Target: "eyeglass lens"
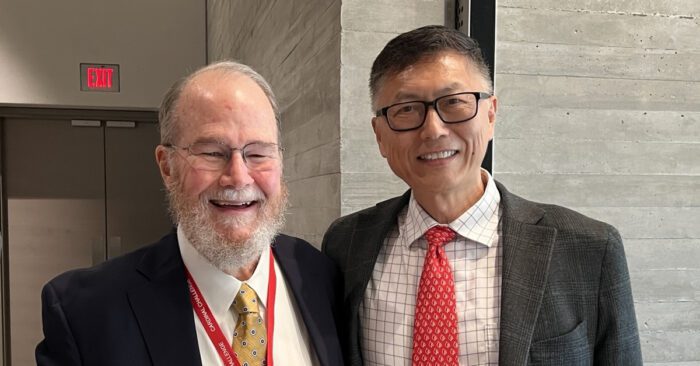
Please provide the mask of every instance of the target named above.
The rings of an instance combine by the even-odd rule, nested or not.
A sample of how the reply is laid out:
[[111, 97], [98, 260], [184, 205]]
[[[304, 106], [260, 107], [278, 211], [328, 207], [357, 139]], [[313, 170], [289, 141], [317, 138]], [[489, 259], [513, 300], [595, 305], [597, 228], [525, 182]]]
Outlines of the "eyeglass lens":
[[[468, 93], [462, 93], [460, 94], [448, 95], [435, 99], [434, 106], [438, 114], [442, 121], [449, 123], [463, 122], [472, 118], [477, 114], [477, 99], [475, 95]], [[420, 101], [414, 102], [400, 103], [392, 106], [387, 109], [386, 114], [387, 120], [392, 128], [401, 130], [417, 128], [423, 124], [427, 111], [427, 105], [432, 104]]]
[[218, 171], [224, 168], [231, 159], [234, 151], [239, 150], [247, 167], [252, 170], [265, 170], [271, 168], [275, 163], [279, 157], [279, 150], [277, 144], [267, 143], [250, 143], [241, 148], [232, 148], [224, 144], [216, 143], [196, 143], [189, 146], [189, 160], [192, 167], [201, 170]]

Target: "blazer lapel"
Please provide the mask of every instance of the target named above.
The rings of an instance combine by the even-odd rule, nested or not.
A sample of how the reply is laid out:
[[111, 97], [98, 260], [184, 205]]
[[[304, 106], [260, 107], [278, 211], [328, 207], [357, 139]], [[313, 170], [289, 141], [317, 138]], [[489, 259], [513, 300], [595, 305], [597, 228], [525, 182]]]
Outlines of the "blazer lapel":
[[503, 365], [523, 365], [527, 362], [529, 349], [546, 285], [549, 267], [556, 234], [555, 228], [536, 225], [545, 213], [532, 203], [511, 194], [501, 185], [497, 183], [502, 199], [502, 230], [503, 260], [499, 357], [499, 363]]
[[[317, 273], [316, 268], [308, 266], [295, 252], [296, 246], [291, 242], [289, 237], [281, 235], [276, 238], [272, 247], [276, 262], [284, 274], [284, 277], [292, 292], [294, 299], [301, 314], [311, 342], [321, 365], [332, 365], [337, 364], [340, 353], [340, 348], [337, 342], [337, 329], [333, 326], [335, 322], [334, 314], [329, 306], [328, 298], [323, 296], [333, 296], [329, 294], [324, 294], [318, 280], [322, 276], [327, 276], [327, 273]], [[329, 343], [335, 341], [335, 345]]]
[[410, 190], [399, 197], [379, 203], [375, 209], [363, 214], [358, 218], [357, 225], [352, 232], [352, 236], [350, 240], [346, 266], [346, 271], [344, 275], [345, 301], [350, 301], [344, 305], [350, 306], [350, 313], [352, 317], [356, 317], [376, 261], [382, 245], [388, 233], [396, 222], [396, 218], [403, 207], [407, 205], [410, 197]]
[[137, 319], [154, 366], [161, 366], [181, 364], [192, 365], [201, 365], [201, 361], [194, 323], [194, 319], [187, 286], [183, 263], [180, 255], [175, 232], [160, 241], [157, 246], [145, 254], [138, 267], [139, 272], [149, 281], [142, 286], [129, 291], [128, 296], [132, 309]]

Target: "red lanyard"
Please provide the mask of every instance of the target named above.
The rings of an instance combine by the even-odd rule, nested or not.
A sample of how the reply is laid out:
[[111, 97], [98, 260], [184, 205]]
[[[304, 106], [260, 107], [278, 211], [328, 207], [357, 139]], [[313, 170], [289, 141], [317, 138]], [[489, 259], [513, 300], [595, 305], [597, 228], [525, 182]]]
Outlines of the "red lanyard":
[[[225, 366], [240, 366], [240, 362], [236, 359], [231, 345], [226, 339], [219, 325], [206, 302], [189, 271], [185, 269], [187, 277], [187, 281], [189, 289], [191, 302], [195, 312], [222, 360]], [[273, 366], [273, 359], [272, 355], [273, 343], [275, 294], [276, 288], [276, 276], [274, 268], [274, 257], [270, 248], [269, 271], [268, 288], [266, 314], [267, 340], [267, 349], [266, 358], [268, 366]]]

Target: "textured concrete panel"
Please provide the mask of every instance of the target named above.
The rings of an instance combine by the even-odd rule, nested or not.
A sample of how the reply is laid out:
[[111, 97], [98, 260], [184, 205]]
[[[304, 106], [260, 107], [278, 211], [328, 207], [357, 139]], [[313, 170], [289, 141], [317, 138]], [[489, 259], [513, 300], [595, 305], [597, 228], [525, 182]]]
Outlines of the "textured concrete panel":
[[[700, 207], [635, 207], [631, 208], [619, 207], [574, 207], [574, 209], [596, 219], [607, 222], [617, 227], [625, 239], [651, 239], [655, 238], [670, 239], [693, 239], [700, 238], [700, 225], [696, 224], [700, 221]], [[700, 248], [696, 253], [696, 257], [700, 256]]]
[[422, 25], [433, 24], [445, 24], [454, 18], [449, 17], [450, 12], [445, 10], [445, 0], [376, 0], [372, 1], [364, 0], [344, 0], [342, 26], [344, 30], [351, 30], [381, 32], [393, 33], [398, 34], [415, 28]]
[[569, 108], [544, 108], [526, 105], [516, 106], [502, 104], [499, 108], [495, 132], [497, 141], [502, 138], [513, 139], [557, 139], [562, 138], [587, 140], [668, 142], [684, 142], [691, 143], [700, 141], [700, 111], [659, 111]]
[[592, 13], [584, 11], [561, 11], [542, 9], [498, 8], [498, 41], [516, 41], [559, 44], [668, 49], [700, 49], [700, 39], [697, 35], [698, 23], [700, 19], [695, 17], [637, 16], [626, 14]]
[[342, 210], [341, 214], [345, 215], [374, 205], [379, 202], [402, 194], [409, 188], [402, 180], [391, 173], [387, 167], [388, 172], [382, 173], [343, 173], [342, 178], [343, 193], [342, 202]]
[[267, 78], [276, 94], [282, 116], [282, 139], [285, 150], [285, 177], [289, 183], [290, 197], [290, 212], [285, 230], [314, 242], [325, 232], [330, 218], [340, 213], [340, 156], [339, 147], [340, 129], [339, 125], [340, 79], [341, 1], [306, 1], [298, 0], [267, 2], [209, 0], [208, 5], [209, 13], [209, 59], [233, 58], [250, 65]]
[[700, 206], [700, 175], [617, 175], [613, 177], [609, 175], [599, 174], [575, 174], [552, 173], [547, 174], [525, 173], [502, 173], [500, 164], [497, 164], [495, 178], [505, 184], [508, 189], [517, 194], [534, 201], [551, 203], [564, 206], [593, 207], [599, 206], [614, 207], [685, 206]]
[[700, 365], [700, 323], [687, 318], [700, 319], [700, 271], [696, 259], [700, 257], [700, 149], [700, 85], [696, 60], [700, 57], [699, 18], [700, 2], [692, 0], [667, 1], [639, 0], [600, 1], [594, 0], [504, 0], [498, 2], [496, 84], [500, 107], [496, 129], [494, 165], [495, 175], [515, 192], [532, 199], [564, 205], [616, 226], [624, 238], [642, 337], [642, 348], [646, 364], [665, 365]]
[[636, 301], [647, 302], [657, 301], [678, 302], [691, 302], [700, 303], [700, 270], [672, 270], [640, 271], [630, 270], [630, 276], [634, 291], [634, 297]]
[[340, 174], [329, 174], [310, 178], [289, 182], [289, 189], [296, 194], [290, 194], [287, 221], [284, 232], [301, 237], [319, 246], [321, 237], [331, 222], [340, 215], [338, 202], [340, 202]]
[[556, 140], [538, 141], [507, 139], [498, 139], [498, 153], [501, 158], [498, 163], [498, 169], [503, 172], [585, 174], [634, 175], [657, 174], [694, 175], [700, 176], [700, 165], [695, 157], [700, 156], [700, 144], [676, 143], [652, 143], [593, 141], [583, 141], [563, 139]]
[[[697, 252], [700, 247], [700, 239], [663, 239], [656, 238], [652, 239], [629, 239], [625, 241], [625, 245], [628, 263], [630, 267], [636, 270], [662, 270], [671, 269], [700, 271], [700, 262], [697, 257]], [[700, 323], [700, 316], [696, 319]], [[700, 303], [697, 310], [700, 311]], [[663, 253], [663, 255], [658, 255], [658, 253]]]
[[[300, 209], [290, 208], [287, 213], [288, 226], [284, 229], [287, 234], [302, 238], [311, 243], [320, 250], [323, 234], [328, 227], [338, 215], [337, 208]], [[320, 227], [324, 228], [320, 232], [315, 228]]]
[[562, 0], [558, 1], [546, 0], [499, 0], [499, 7], [510, 7], [534, 9], [544, 9], [595, 12], [615, 13], [639, 16], [649, 15], [660, 16], [676, 16], [695, 17], [700, 16], [700, 3], [694, 0], [673, 0], [669, 1], [649, 0]]
[[343, 65], [355, 65], [359, 70], [354, 70], [359, 73], [350, 78], [344, 79], [345, 81], [358, 82], [363, 81], [366, 88], [368, 84], [371, 65], [378, 54], [385, 45], [398, 34], [394, 33], [390, 33], [367, 31], [344, 31], [341, 56]]
[[700, 82], [621, 79], [587, 78], [552, 76], [541, 76], [497, 74], [496, 79], [496, 92], [502, 105], [524, 105], [551, 108], [596, 109], [615, 109], [620, 110], [633, 109], [645, 111], [653, 110], [662, 111], [700, 111]]
[[[497, 60], [497, 68], [501, 74], [557, 75], [562, 76], [595, 77], [655, 80], [667, 80], [700, 81], [700, 76], [697, 71], [698, 66], [695, 61], [700, 59], [700, 49], [695, 50], [683, 49], [678, 50], [666, 49], [586, 46], [577, 45], [512, 42], [504, 41], [499, 43], [499, 52]], [[571, 62], [560, 62], [563, 58]], [[512, 62], [513, 59], [518, 59], [518, 62]]]
[[315, 98], [311, 95], [305, 95], [305, 98], [299, 102], [292, 105], [294, 109], [294, 113], [284, 114], [282, 123], [283, 127], [283, 139], [285, 150], [287, 156], [292, 156], [331, 142], [336, 141], [339, 137], [338, 114], [337, 109], [327, 109], [321, 105], [318, 106], [318, 111], [315, 115], [309, 111], [316, 109], [315, 103], [322, 104], [317, 102], [325, 100], [321, 97]]
[[431, 0], [380, 0], [376, 1], [360, 0], [343, 1], [342, 10], [342, 32], [341, 58], [342, 62], [341, 77], [341, 162], [342, 184], [341, 213], [346, 214], [367, 207], [401, 192], [405, 189], [405, 185], [393, 175], [378, 151], [370, 123], [372, 115], [368, 87], [369, 73], [371, 64], [376, 56], [388, 41], [400, 33], [428, 24], [452, 24], [454, 2]]
[[294, 182], [308, 178], [324, 175], [340, 173], [338, 163], [341, 160], [339, 156], [340, 152], [338, 141], [336, 141], [320, 146], [294, 156], [285, 160], [285, 177], [290, 182]]
[[[700, 328], [700, 302], [695, 301], [693, 302], [687, 301], [685, 302], [637, 302], [635, 305], [635, 311], [637, 316], [639, 329], [642, 331], [655, 332], [667, 330], [672, 331], [688, 331]], [[684, 314], [684, 316], [678, 316], [678, 314]]]
[[700, 332], [694, 331], [687, 331], [677, 332], [673, 331], [665, 332], [646, 332], [642, 331], [640, 334], [640, 340], [642, 345], [645, 365], [649, 364], [648, 362], [662, 361], [687, 362], [692, 361], [691, 365], [697, 365], [700, 358], [700, 347], [696, 347], [700, 342]]

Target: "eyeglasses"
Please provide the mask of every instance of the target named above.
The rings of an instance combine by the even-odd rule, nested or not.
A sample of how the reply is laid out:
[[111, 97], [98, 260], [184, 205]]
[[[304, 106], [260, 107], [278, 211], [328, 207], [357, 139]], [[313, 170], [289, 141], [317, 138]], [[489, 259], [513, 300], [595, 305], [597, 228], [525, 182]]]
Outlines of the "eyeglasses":
[[181, 147], [171, 144], [161, 144], [167, 148], [179, 149], [187, 151], [188, 155], [186, 159], [192, 168], [199, 170], [210, 171], [220, 171], [225, 168], [232, 158], [234, 151], [240, 151], [243, 160], [248, 169], [256, 171], [262, 171], [271, 169], [277, 164], [280, 158], [280, 152], [284, 150], [276, 143], [255, 142], [249, 143], [240, 148], [232, 147], [222, 143], [214, 142], [198, 142], [185, 147]]
[[442, 121], [448, 124], [465, 122], [474, 118], [478, 112], [478, 102], [482, 99], [490, 98], [492, 94], [481, 92], [462, 92], [439, 97], [432, 101], [413, 101], [398, 103], [380, 109], [375, 112], [377, 117], [384, 116], [390, 128], [395, 131], [408, 131], [420, 128], [424, 123], [426, 118], [428, 107], [432, 106], [435, 110]]

